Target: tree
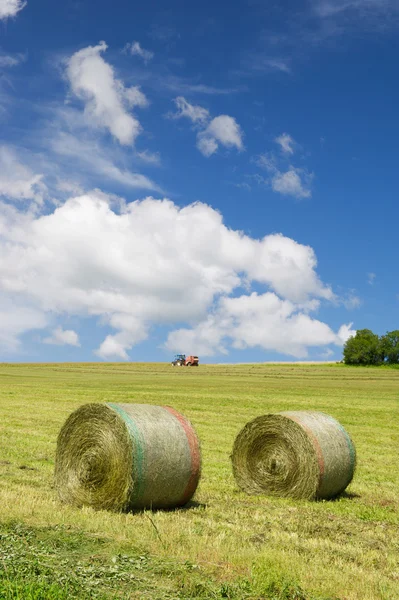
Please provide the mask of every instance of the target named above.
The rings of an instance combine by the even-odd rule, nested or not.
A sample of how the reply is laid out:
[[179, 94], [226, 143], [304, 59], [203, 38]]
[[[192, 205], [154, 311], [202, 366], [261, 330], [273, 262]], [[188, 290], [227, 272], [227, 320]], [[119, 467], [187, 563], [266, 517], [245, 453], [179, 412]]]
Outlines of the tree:
[[385, 361], [389, 364], [399, 364], [399, 330], [393, 330], [395, 331], [387, 332], [381, 339], [381, 345], [384, 355]]
[[378, 335], [374, 334], [370, 329], [363, 329], [357, 331], [355, 336], [348, 339], [343, 349], [344, 361], [346, 364], [357, 365], [377, 365], [382, 363], [384, 359], [384, 352]]

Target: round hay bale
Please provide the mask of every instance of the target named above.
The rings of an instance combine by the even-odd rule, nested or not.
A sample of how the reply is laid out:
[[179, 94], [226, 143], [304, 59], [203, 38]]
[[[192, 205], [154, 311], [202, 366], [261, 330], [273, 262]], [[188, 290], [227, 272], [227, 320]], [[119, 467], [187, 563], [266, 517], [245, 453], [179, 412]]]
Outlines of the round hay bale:
[[85, 404], [70, 415], [61, 429], [58, 437], [55, 464], [55, 486], [61, 501], [79, 507], [85, 506], [116, 511], [149, 508], [171, 508], [184, 505], [191, 499], [198, 485], [201, 461], [199, 442], [193, 427], [187, 419], [170, 407], [135, 404], [110, 404]]
[[327, 499], [336, 496], [344, 491], [353, 478], [356, 462], [356, 454], [354, 445], [349, 435], [337, 420], [324, 413], [308, 411], [293, 411], [261, 416], [248, 423], [237, 436], [234, 444], [232, 456], [233, 473], [239, 487], [249, 494], [258, 494], [307, 499]]

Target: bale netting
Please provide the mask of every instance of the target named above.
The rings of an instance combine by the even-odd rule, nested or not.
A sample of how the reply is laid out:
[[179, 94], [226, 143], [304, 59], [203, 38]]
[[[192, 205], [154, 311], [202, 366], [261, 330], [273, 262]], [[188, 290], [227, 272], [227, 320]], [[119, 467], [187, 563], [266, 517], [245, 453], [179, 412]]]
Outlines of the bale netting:
[[238, 435], [233, 446], [232, 463], [234, 476], [239, 487], [249, 494], [260, 494], [301, 499], [328, 499], [338, 495], [344, 491], [353, 478], [356, 462], [356, 454], [354, 445], [349, 435], [337, 420], [324, 413], [308, 411], [292, 411], [260, 416], [247, 424]]
[[187, 419], [172, 408], [140, 404], [109, 404], [85, 404], [70, 415], [61, 429], [58, 437], [55, 464], [55, 486], [61, 501], [79, 507], [88, 506], [98, 509], [121, 511], [149, 508], [172, 508], [185, 505], [193, 496], [199, 482], [201, 461], [199, 441], [191, 424]]

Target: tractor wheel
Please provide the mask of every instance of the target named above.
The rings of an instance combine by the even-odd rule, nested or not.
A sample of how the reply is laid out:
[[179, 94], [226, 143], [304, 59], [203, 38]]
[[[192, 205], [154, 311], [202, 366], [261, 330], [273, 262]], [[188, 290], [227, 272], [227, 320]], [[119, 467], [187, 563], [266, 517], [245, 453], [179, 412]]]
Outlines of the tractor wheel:
[[176, 363], [176, 366], [180, 366], [178, 367], [182, 366], [182, 364], [180, 361]]
[[191, 366], [192, 364], [193, 363], [190, 362], [186, 363], [186, 366]]

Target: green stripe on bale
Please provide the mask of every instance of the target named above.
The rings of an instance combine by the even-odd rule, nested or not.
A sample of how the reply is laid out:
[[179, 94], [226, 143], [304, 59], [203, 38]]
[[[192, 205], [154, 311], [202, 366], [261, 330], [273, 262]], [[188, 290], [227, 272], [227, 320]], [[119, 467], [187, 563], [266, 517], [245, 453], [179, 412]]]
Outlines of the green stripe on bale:
[[133, 448], [133, 460], [132, 471], [134, 474], [132, 478], [132, 483], [129, 496], [130, 500], [129, 499], [130, 504], [134, 504], [140, 501], [143, 493], [144, 481], [143, 470], [144, 472], [144, 449], [145, 443], [140, 431], [130, 416], [119, 406], [113, 403], [106, 403], [109, 407], [122, 417], [128, 429]]
[[261, 494], [277, 496], [309, 499], [322, 498], [326, 499], [331, 498], [343, 492], [352, 480], [356, 464], [356, 454], [354, 445], [349, 435], [339, 422], [330, 416], [323, 413], [310, 411], [291, 411], [274, 414], [263, 415], [246, 424], [235, 440], [232, 455], [233, 474], [239, 487], [250, 494]]
[[200, 452], [198, 439], [190, 422], [178, 413], [159, 406], [136, 404], [112, 404], [107, 405], [95, 404], [85, 405], [72, 413], [63, 426], [58, 437], [55, 470], [55, 485], [61, 501], [77, 506], [90, 506], [96, 509], [123, 510], [150, 508], [170, 508], [181, 506], [189, 501], [195, 492], [200, 477]]

